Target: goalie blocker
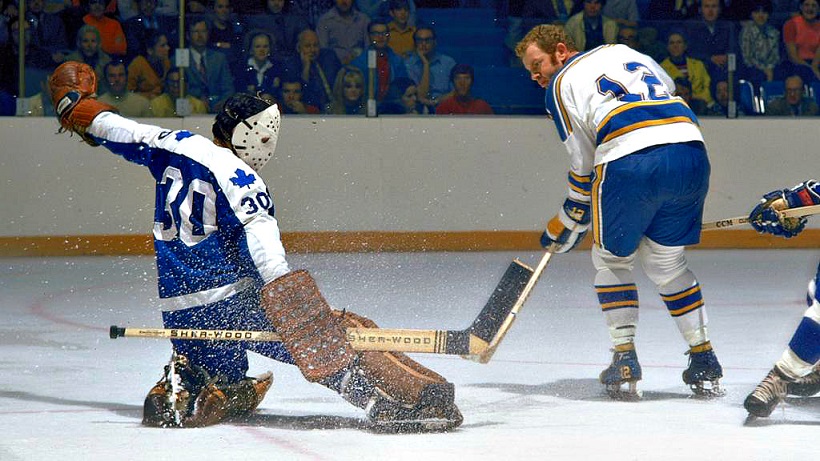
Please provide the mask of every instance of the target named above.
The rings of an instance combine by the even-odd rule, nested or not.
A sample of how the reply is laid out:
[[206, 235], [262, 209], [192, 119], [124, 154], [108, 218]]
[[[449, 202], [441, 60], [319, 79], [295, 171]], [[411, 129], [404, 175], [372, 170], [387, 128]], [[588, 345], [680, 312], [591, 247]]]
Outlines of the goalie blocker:
[[463, 419], [454, 402], [454, 386], [442, 377], [401, 353], [394, 352], [356, 351], [346, 339], [346, 327], [378, 328], [373, 321], [352, 313], [332, 310], [322, 295], [308, 271], [298, 270], [280, 277], [266, 285], [262, 291], [262, 306], [300, 370], [308, 381], [317, 382], [337, 392], [355, 406], [366, 409], [373, 428], [394, 431], [425, 431], [448, 430], [460, 425]]

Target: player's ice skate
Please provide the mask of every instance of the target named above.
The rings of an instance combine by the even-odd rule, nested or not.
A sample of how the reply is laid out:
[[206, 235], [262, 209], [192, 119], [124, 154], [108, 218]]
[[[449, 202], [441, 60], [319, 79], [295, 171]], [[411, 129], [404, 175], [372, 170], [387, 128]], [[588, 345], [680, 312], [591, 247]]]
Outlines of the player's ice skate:
[[725, 395], [725, 391], [720, 386], [719, 379], [723, 376], [722, 372], [722, 368], [712, 348], [711, 344], [708, 342], [691, 348], [687, 353], [689, 356], [689, 365], [687, 369], [683, 371], [682, 376], [684, 383], [688, 384], [695, 395], [702, 397], [716, 397]]
[[776, 406], [785, 398], [790, 380], [775, 366], [754, 390], [744, 401], [744, 406], [751, 416], [762, 417], [768, 417], [773, 411]]
[[808, 375], [788, 383], [787, 388], [787, 394], [796, 396], [807, 397], [820, 393], [820, 366], [815, 367], [814, 371]]
[[601, 372], [599, 379], [601, 383], [605, 385], [606, 392], [612, 398], [618, 400], [639, 400], [641, 397], [641, 392], [637, 390], [637, 381], [641, 380], [642, 376], [641, 366], [638, 361], [635, 349], [634, 342], [617, 346], [613, 349], [613, 357], [611, 365]]

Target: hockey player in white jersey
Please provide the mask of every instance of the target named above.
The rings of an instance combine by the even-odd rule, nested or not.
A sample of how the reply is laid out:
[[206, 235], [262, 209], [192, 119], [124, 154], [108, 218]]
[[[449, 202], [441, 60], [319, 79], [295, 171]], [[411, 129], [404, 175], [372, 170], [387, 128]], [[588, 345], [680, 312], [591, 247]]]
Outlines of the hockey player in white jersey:
[[401, 353], [358, 352], [345, 340], [347, 327], [375, 327], [374, 323], [364, 317], [330, 308], [307, 270], [292, 271], [286, 260], [271, 195], [258, 172], [272, 156], [279, 136], [280, 115], [277, 107], [249, 94], [235, 94], [217, 115], [212, 128], [213, 141], [187, 131], [173, 131], [138, 123], [118, 115], [114, 108], [95, 100], [96, 78], [92, 67], [69, 61], [58, 67], [48, 81], [62, 128], [77, 133], [91, 145], [102, 145], [127, 160], [147, 167], [156, 181], [156, 204], [153, 231], [160, 297], [170, 299], [177, 308], [161, 312], [165, 328], [278, 331], [282, 342], [249, 342], [172, 340], [173, 354], [162, 378], [150, 391], [145, 401], [143, 424], [161, 427], [193, 427], [214, 424], [227, 417], [251, 414], [261, 402], [273, 381], [270, 373], [254, 378], [246, 377], [249, 350], [282, 362], [296, 365], [307, 380], [327, 386], [355, 405], [365, 409], [374, 428], [395, 431], [445, 431], [460, 425], [462, 418], [454, 402], [453, 384]]
[[581, 54], [560, 26], [537, 25], [517, 45], [516, 52], [533, 79], [546, 90], [545, 105], [570, 156], [567, 197], [557, 215], [548, 222], [540, 243], [558, 253], [570, 251], [591, 228], [593, 236], [592, 259], [597, 272], [593, 283], [611, 336], [614, 352], [611, 365], [600, 374], [600, 380], [614, 398], [638, 398], [636, 383], [643, 376], [634, 346], [638, 319], [638, 292], [632, 270], [637, 258], [654, 284], [689, 348], [689, 365], [683, 372], [683, 380], [698, 395], [718, 395], [722, 369], [709, 342], [706, 313], [700, 287], [685, 258], [683, 246], [699, 243], [704, 202], [708, 188], [710, 165], [696, 117], [684, 101], [673, 95], [674, 83], [654, 60], [623, 45], [604, 45]]
[[[820, 304], [817, 289], [820, 284], [820, 265], [814, 278], [809, 283], [807, 298], [808, 306], [787, 347], [770, 372], [744, 401], [744, 406], [751, 415], [757, 417], [768, 417], [774, 409], [787, 395], [810, 396], [820, 392]], [[777, 212], [787, 209], [820, 204], [820, 184], [815, 180], [809, 180], [790, 189], [778, 190], [767, 193], [751, 213], [749, 219], [754, 228], [760, 232], [790, 238], [797, 235], [804, 229], [807, 222], [807, 218], [783, 218]]]

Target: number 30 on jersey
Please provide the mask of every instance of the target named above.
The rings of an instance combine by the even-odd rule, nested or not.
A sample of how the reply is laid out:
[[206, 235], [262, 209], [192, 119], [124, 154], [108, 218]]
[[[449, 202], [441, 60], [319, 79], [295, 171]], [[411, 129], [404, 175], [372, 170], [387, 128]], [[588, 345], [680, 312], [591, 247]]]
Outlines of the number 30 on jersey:
[[[184, 183], [181, 171], [177, 168], [168, 166], [164, 172], [158, 188], [158, 194], [164, 193], [164, 197], [158, 197], [158, 202], [162, 199], [164, 203], [164, 210], [157, 209], [153, 231], [154, 236], [157, 240], [170, 241], [179, 236], [180, 241], [189, 246], [195, 245], [206, 238], [210, 234], [217, 229], [216, 222], [216, 195], [213, 184], [200, 179], [193, 179], [188, 185], [187, 189], [183, 191]], [[241, 203], [247, 214], [254, 214], [263, 209], [267, 210], [272, 207], [272, 200], [267, 193], [262, 192], [253, 197], [244, 197]], [[181, 202], [177, 201], [184, 192], [185, 195]]]

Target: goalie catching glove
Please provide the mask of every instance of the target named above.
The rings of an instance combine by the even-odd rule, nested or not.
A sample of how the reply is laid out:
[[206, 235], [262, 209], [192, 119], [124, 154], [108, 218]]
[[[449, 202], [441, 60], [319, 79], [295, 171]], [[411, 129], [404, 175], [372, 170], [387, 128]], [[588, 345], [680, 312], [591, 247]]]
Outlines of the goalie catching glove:
[[565, 253], [573, 249], [576, 245], [582, 241], [589, 228], [590, 222], [590, 204], [567, 198], [556, 216], [549, 221], [544, 232], [541, 237], [541, 245], [556, 253]]
[[105, 111], [118, 112], [114, 107], [96, 100], [97, 83], [96, 72], [87, 64], [74, 61], [67, 61], [56, 68], [49, 78], [48, 83], [54, 107], [61, 125], [61, 132], [66, 130], [80, 135], [85, 142], [93, 146], [99, 145], [86, 132], [91, 123], [97, 115]]
[[805, 227], [807, 221], [806, 217], [784, 218], [777, 212], [788, 209], [814, 205], [820, 203], [820, 183], [814, 180], [809, 180], [790, 189], [777, 190], [765, 194], [759, 203], [750, 214], [749, 220], [754, 229], [761, 233], [767, 233], [788, 238], [798, 235]]

